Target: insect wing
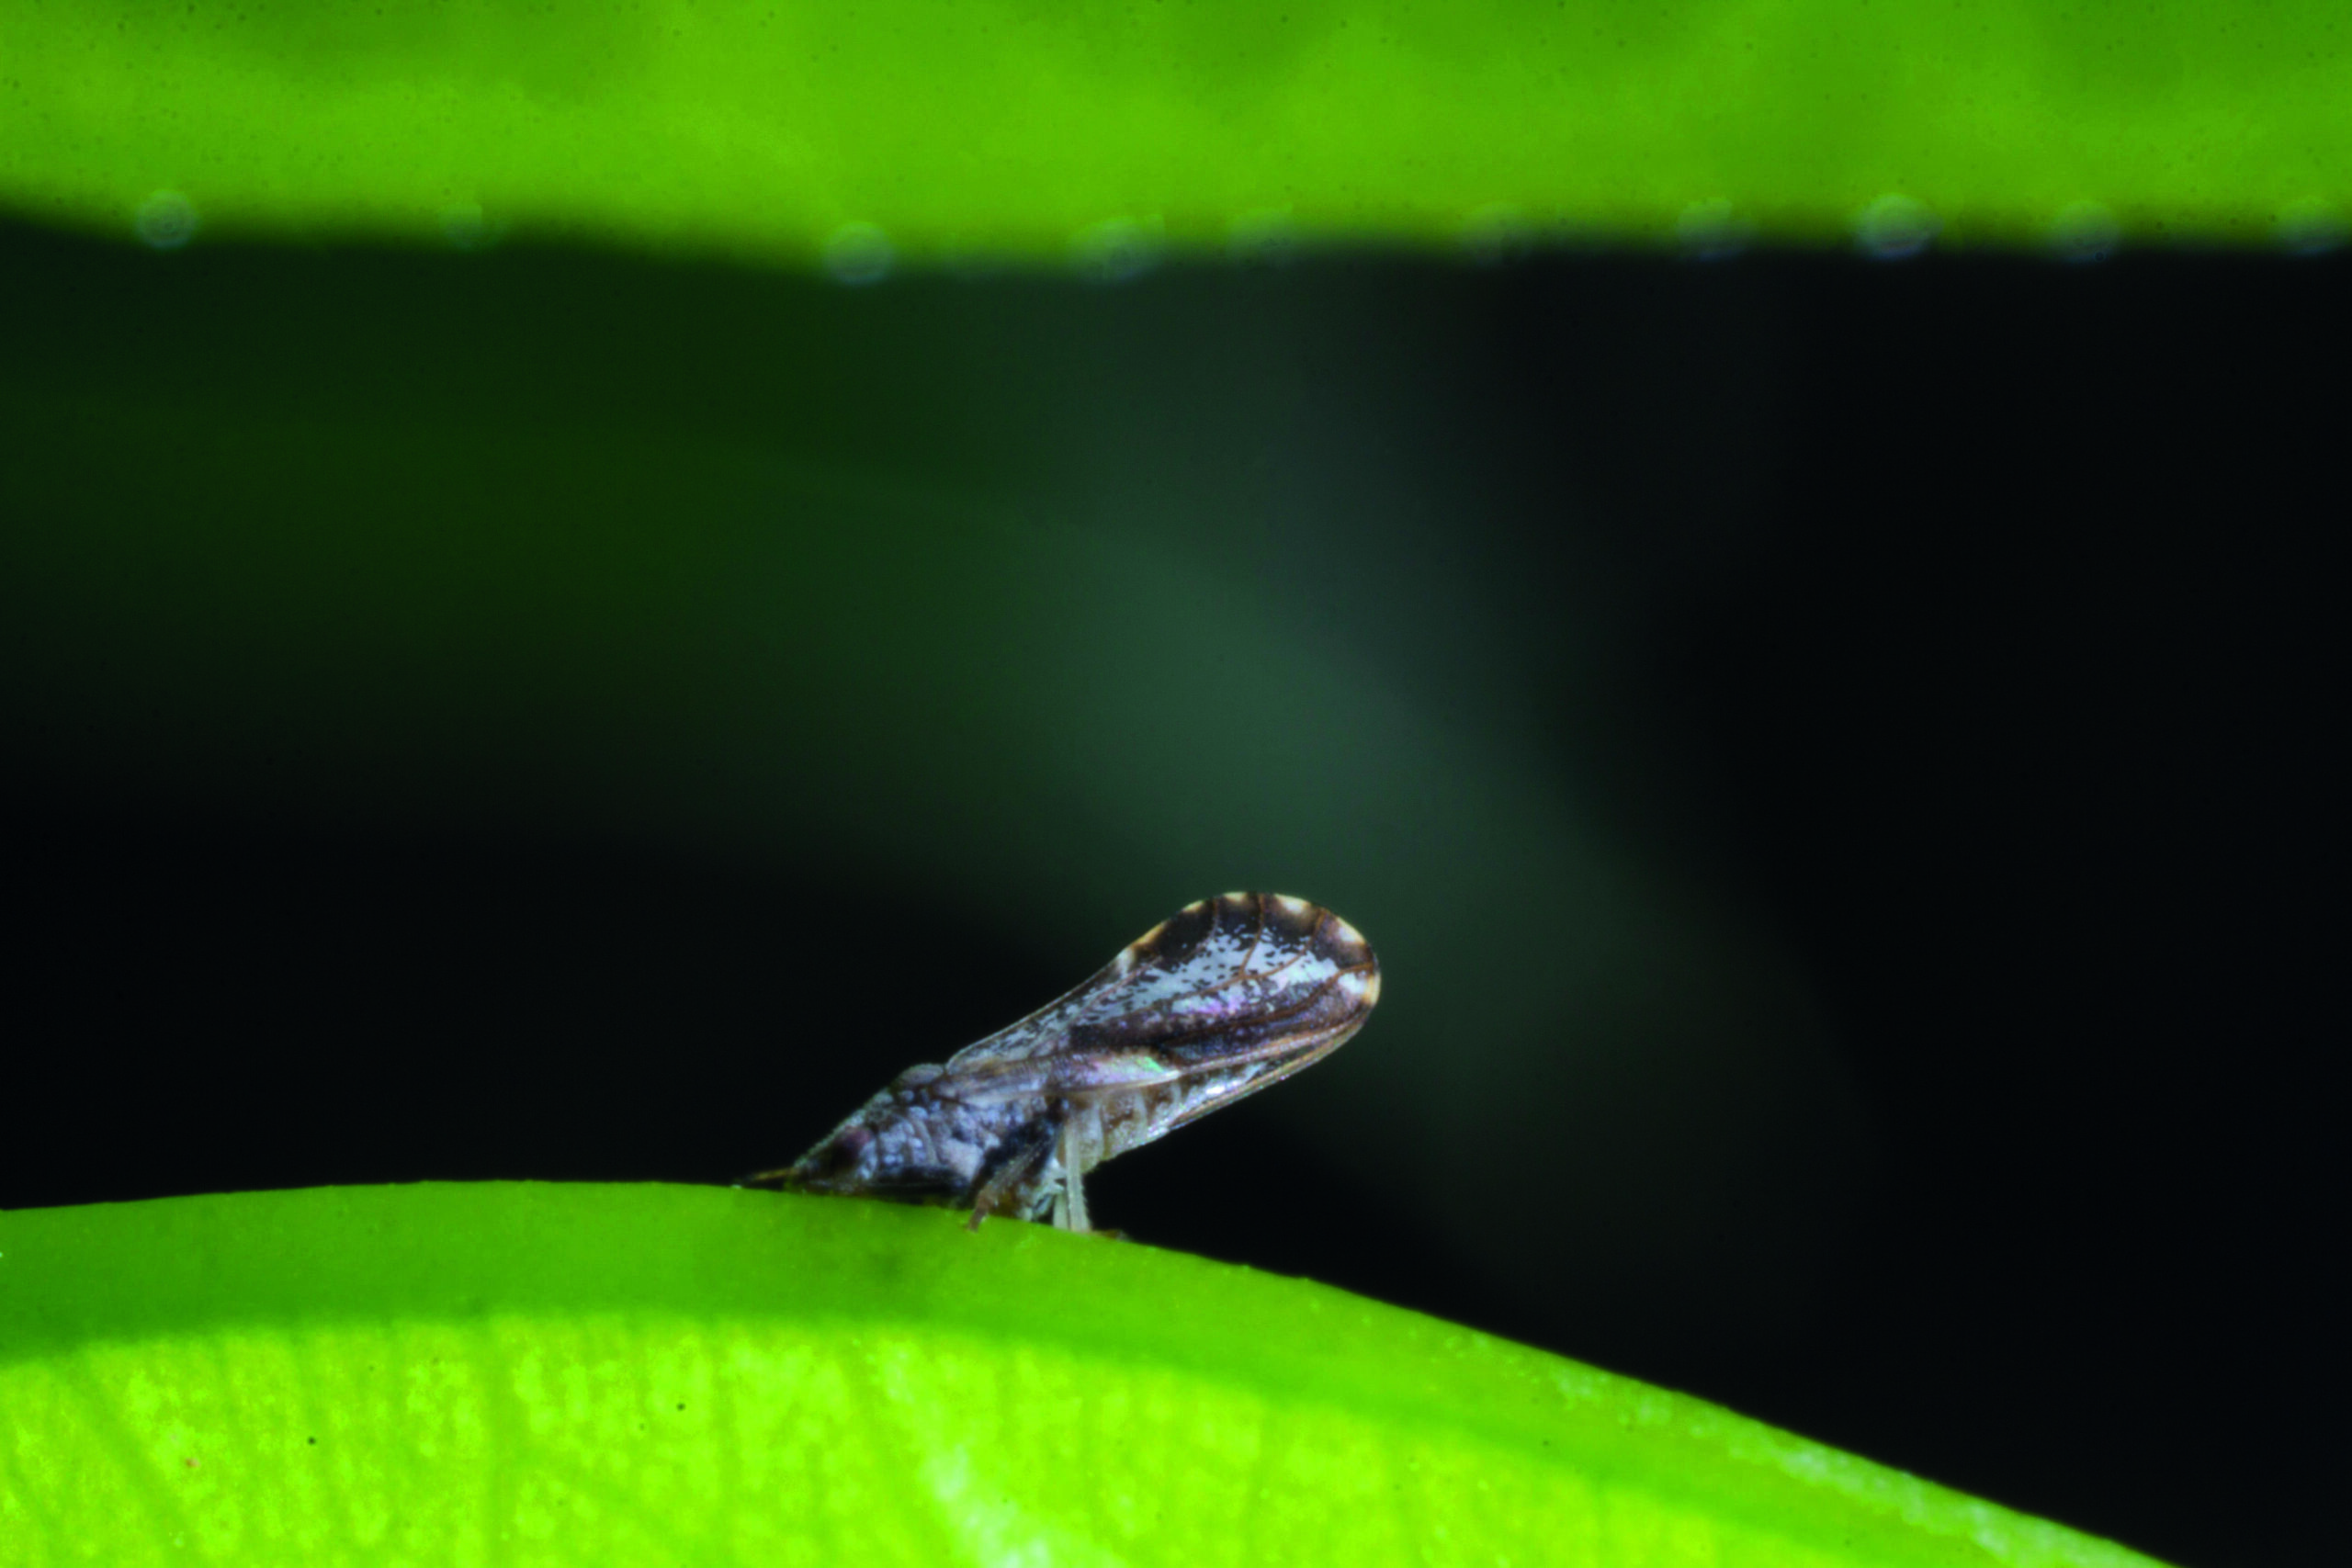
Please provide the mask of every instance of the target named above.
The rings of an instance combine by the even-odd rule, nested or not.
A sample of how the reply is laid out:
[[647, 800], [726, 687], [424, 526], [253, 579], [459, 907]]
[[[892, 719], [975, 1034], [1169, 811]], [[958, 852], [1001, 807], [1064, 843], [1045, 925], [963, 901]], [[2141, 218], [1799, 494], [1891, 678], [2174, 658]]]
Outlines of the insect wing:
[[1227, 1090], [1187, 1113], [1184, 1119], [1319, 1059], [1359, 1029], [1379, 996], [1379, 973], [1369, 946], [1351, 926], [1317, 906], [1275, 895], [1234, 894], [1193, 904], [1131, 945], [1096, 975], [1045, 1009], [956, 1055], [945, 1067], [958, 1099], [993, 1099], [1029, 1093], [1086, 1098], [1210, 1077], [1231, 1078]]

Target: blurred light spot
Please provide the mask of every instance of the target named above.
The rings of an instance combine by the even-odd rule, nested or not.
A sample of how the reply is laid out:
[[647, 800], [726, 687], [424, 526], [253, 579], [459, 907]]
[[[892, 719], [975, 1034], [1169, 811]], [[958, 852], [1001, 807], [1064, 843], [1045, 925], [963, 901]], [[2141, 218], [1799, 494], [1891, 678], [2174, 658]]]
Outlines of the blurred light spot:
[[1495, 204], [1476, 209], [1464, 222], [1458, 237], [1464, 255], [1475, 265], [1490, 266], [1507, 265], [1525, 259], [1535, 250], [1536, 231], [1519, 209], [1506, 204]]
[[476, 203], [457, 203], [445, 208], [439, 215], [439, 225], [445, 242], [456, 249], [469, 252], [483, 248], [492, 239], [482, 209]]
[[868, 222], [852, 222], [842, 225], [825, 242], [822, 257], [824, 268], [836, 281], [854, 288], [880, 282], [892, 272], [896, 260], [895, 250], [881, 229]]
[[2121, 241], [2120, 224], [2109, 208], [2088, 201], [2073, 203], [2061, 211], [2049, 231], [2052, 248], [2062, 260], [2078, 264], [2102, 262], [2112, 256]]
[[2290, 203], [2278, 216], [2275, 229], [2278, 245], [2293, 255], [2315, 255], [2336, 250], [2352, 241], [2352, 224], [2335, 205], [2317, 198]]
[[1295, 259], [1299, 249], [1298, 234], [1289, 208], [1251, 211], [1236, 218], [1229, 226], [1227, 245], [1229, 260], [1244, 267], [1274, 267], [1287, 265]]
[[1728, 198], [1715, 197], [1690, 204], [1679, 215], [1675, 224], [1675, 241], [1685, 255], [1692, 259], [1706, 261], [1724, 259], [1739, 254], [1747, 248], [1752, 237], [1752, 227], [1736, 216]]
[[1143, 222], [1125, 218], [1103, 220], [1080, 231], [1072, 243], [1073, 262], [1080, 275], [1091, 281], [1105, 283], [1126, 282], [1157, 265], [1162, 246], [1162, 225], [1157, 218]]
[[161, 189], [148, 196], [136, 211], [133, 226], [140, 241], [156, 250], [175, 250], [187, 244], [198, 231], [198, 220], [194, 207], [183, 194]]
[[1927, 251], [1939, 232], [1940, 221], [1923, 203], [1905, 196], [1889, 193], [1871, 202], [1855, 220], [1855, 242], [1860, 254], [1873, 260], [1907, 260]]

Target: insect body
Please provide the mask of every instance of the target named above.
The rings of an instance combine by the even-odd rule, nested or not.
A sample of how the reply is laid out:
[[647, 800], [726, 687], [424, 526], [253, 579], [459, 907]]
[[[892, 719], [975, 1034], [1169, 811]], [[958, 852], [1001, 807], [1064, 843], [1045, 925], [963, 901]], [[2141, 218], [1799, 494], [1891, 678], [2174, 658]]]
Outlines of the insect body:
[[1363, 1026], [1381, 990], [1377, 962], [1360, 933], [1327, 910], [1293, 897], [1243, 892], [1194, 903], [1135, 942], [1084, 984], [1025, 1019], [958, 1052], [944, 1064], [911, 1066], [791, 1167], [749, 1179], [802, 1191], [869, 1196], [973, 1209], [973, 1227], [990, 1213], [1045, 1219], [1076, 1232], [1090, 1229], [1080, 1180], [1094, 1166], [1317, 1062]]

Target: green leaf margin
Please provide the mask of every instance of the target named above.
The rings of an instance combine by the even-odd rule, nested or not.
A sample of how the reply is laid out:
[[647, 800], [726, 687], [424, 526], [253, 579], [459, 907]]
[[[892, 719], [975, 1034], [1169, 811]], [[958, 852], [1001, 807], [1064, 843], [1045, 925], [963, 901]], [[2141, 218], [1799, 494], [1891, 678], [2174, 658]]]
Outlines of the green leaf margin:
[[325, 1189], [0, 1213], [0, 1562], [1384, 1562], [2121, 1564], [2146, 1559], [1804, 1441], [1692, 1400], [1324, 1287], [1114, 1240], [893, 1205], [707, 1188], [513, 1183]]

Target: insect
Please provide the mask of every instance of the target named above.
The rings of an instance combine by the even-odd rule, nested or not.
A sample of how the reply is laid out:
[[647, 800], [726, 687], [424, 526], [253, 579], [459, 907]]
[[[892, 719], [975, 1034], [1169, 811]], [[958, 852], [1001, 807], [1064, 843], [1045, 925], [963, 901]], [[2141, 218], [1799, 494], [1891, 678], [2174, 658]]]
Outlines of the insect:
[[910, 1066], [792, 1166], [747, 1179], [795, 1190], [971, 1208], [971, 1229], [991, 1213], [1053, 1222], [1066, 1230], [1090, 1230], [1081, 1179], [1099, 1164], [1315, 1064], [1356, 1032], [1379, 998], [1380, 976], [1373, 951], [1354, 929], [1317, 905], [1278, 895], [1234, 893], [1192, 904], [1134, 942], [1092, 977], [1034, 1014], [936, 1064]]

